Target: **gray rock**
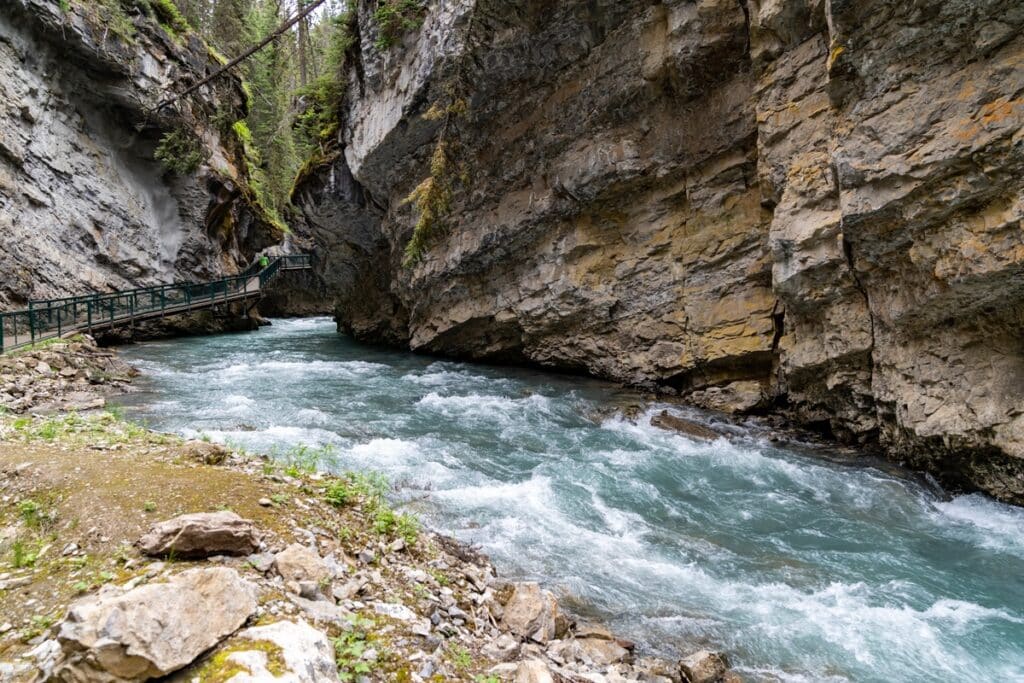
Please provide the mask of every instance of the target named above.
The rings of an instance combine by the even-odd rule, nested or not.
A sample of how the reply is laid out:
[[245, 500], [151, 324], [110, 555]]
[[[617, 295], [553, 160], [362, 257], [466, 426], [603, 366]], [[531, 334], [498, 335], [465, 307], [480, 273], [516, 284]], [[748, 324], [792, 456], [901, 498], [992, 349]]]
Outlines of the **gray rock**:
[[273, 569], [275, 560], [275, 556], [270, 553], [256, 553], [250, 555], [246, 558], [247, 562], [255, 569], [259, 572], [266, 573]]
[[60, 626], [58, 637], [66, 659], [55, 674], [65, 681], [141, 681], [166, 675], [186, 666], [202, 653], [239, 628], [256, 610], [255, 588], [231, 569], [218, 567], [206, 569], [191, 569], [174, 576], [166, 583], [150, 583], [126, 592], [113, 585], [74, 603]]
[[183, 515], [154, 525], [151, 530], [137, 542], [143, 553], [153, 556], [164, 556], [171, 555], [181, 558], [207, 557], [215, 554], [248, 555], [259, 549], [259, 542], [252, 522], [230, 511], [220, 511], [211, 513], [198, 513]]

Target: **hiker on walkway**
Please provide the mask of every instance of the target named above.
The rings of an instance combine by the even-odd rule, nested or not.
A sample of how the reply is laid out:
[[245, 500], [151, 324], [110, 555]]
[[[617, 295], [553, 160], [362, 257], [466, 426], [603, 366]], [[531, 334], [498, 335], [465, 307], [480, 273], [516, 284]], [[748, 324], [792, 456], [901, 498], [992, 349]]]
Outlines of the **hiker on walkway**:
[[259, 258], [259, 264], [261, 269], [264, 269], [268, 267], [270, 262], [268, 255], [261, 255]]

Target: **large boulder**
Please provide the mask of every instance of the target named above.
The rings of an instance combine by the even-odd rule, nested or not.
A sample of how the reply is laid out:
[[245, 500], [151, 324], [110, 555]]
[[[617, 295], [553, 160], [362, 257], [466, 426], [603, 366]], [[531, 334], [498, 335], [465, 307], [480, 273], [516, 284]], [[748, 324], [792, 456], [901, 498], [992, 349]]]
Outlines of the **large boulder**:
[[247, 555], [257, 551], [259, 544], [253, 523], [230, 511], [182, 515], [154, 525], [150, 531], [139, 540], [138, 545], [143, 553], [153, 556], [172, 555], [179, 558], [194, 558], [215, 555]]
[[684, 683], [715, 683], [721, 680], [728, 673], [729, 663], [725, 654], [706, 650], [702, 650], [683, 659], [679, 662], [681, 678]]
[[337, 683], [338, 675], [332, 646], [326, 635], [304, 622], [279, 621], [271, 624], [245, 629], [229, 641], [202, 666], [195, 677], [186, 672], [179, 677], [183, 680], [221, 680], [239, 683]]
[[527, 638], [542, 644], [564, 634], [568, 627], [568, 622], [560, 613], [556, 598], [551, 592], [540, 588], [536, 583], [529, 582], [516, 584], [510, 597], [504, 608], [503, 623], [511, 632], [523, 638]]
[[148, 584], [126, 591], [118, 587], [109, 587], [72, 605], [57, 635], [66, 659], [54, 674], [63, 681], [118, 683], [125, 681], [142, 681], [166, 675], [184, 667], [243, 625], [256, 609], [255, 588], [231, 568], [217, 567], [189, 570], [176, 575], [166, 583]]

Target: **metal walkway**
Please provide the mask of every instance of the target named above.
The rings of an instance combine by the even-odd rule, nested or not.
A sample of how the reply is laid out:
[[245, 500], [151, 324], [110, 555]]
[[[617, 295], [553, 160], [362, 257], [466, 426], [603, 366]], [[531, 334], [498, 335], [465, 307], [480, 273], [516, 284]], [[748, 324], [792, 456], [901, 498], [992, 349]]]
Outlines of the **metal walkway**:
[[159, 317], [206, 309], [234, 302], [259, 301], [266, 286], [279, 272], [311, 269], [311, 256], [303, 254], [271, 258], [266, 268], [255, 264], [239, 275], [210, 282], [197, 284], [179, 283], [101, 294], [94, 294], [43, 301], [30, 301], [28, 309], [0, 314], [0, 353], [75, 332], [90, 332], [113, 328]]

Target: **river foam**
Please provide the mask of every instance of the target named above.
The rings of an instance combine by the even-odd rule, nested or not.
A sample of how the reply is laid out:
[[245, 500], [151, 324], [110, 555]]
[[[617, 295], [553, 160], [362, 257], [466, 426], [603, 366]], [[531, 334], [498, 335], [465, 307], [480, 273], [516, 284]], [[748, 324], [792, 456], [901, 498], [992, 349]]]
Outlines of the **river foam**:
[[139, 394], [126, 397], [128, 411], [158, 428], [229, 441], [259, 452], [283, 451], [299, 443], [333, 446], [332, 467], [383, 470], [396, 485], [395, 502], [409, 504], [433, 527], [480, 546], [506, 574], [545, 581], [574, 609], [605, 621], [652, 653], [706, 647], [725, 648], [747, 681], [1024, 681], [1024, 512], [978, 496], [942, 498], [916, 480], [871, 467], [852, 466], [767, 444], [755, 431], [715, 424], [717, 418], [690, 410], [685, 415], [720, 428], [727, 436], [708, 443], [650, 426], [653, 414], [678, 407], [656, 404], [634, 419], [607, 416], [617, 388], [586, 379], [451, 362], [361, 347], [337, 335], [329, 320], [280, 321], [256, 333], [139, 345], [125, 352], [143, 368]]

